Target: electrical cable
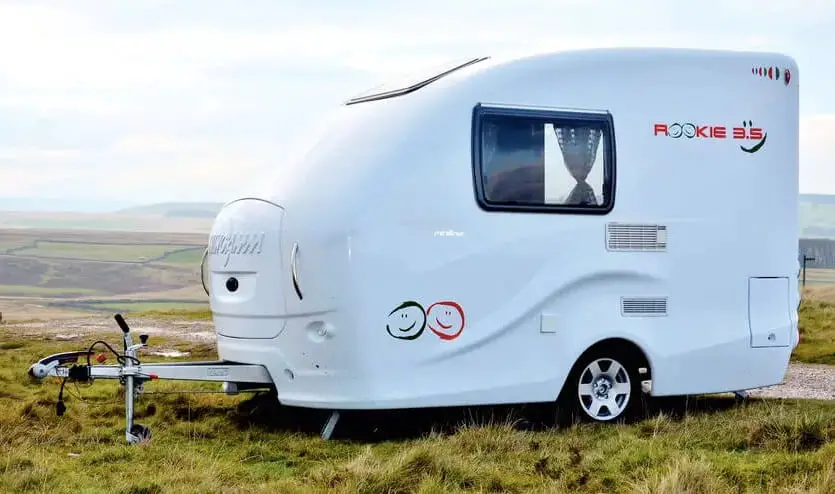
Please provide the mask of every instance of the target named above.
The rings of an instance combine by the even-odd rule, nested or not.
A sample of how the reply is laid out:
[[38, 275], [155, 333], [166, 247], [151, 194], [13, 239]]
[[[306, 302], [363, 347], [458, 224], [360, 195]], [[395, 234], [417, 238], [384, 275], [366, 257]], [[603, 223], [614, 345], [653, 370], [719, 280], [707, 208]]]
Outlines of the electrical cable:
[[89, 346], [87, 357], [87, 367], [91, 366], [90, 355], [97, 344], [101, 343], [106, 347], [114, 354], [116, 358], [118, 363], [124, 367], [126, 359], [131, 359], [135, 365], [140, 365], [140, 361], [136, 358], [131, 356], [123, 355], [119, 354], [115, 349], [105, 341], [101, 340], [98, 340]]

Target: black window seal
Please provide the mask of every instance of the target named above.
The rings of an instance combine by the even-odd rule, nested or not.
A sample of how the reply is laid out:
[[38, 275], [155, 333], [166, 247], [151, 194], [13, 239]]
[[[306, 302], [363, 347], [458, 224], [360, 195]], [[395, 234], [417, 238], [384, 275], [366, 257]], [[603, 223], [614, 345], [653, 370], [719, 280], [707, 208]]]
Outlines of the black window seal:
[[[597, 216], [609, 214], [613, 210], [616, 200], [616, 178], [617, 172], [616, 141], [613, 116], [609, 111], [562, 108], [548, 108], [519, 105], [507, 105], [478, 103], [473, 107], [471, 146], [473, 181], [476, 202], [481, 209], [488, 212], [510, 212], [591, 215]], [[557, 121], [592, 122], [603, 125], [607, 138], [603, 140], [604, 166], [610, 166], [609, 176], [603, 185], [604, 196], [610, 199], [605, 207], [592, 207], [577, 205], [547, 204], [522, 204], [492, 203], [487, 200], [484, 193], [481, 156], [482, 140], [482, 119], [486, 116], [503, 116], [538, 119], [549, 122]]]
[[344, 103], [346, 106], [360, 103], [374, 101], [391, 98], [408, 94], [418, 90], [440, 79], [445, 76], [464, 68], [483, 61], [489, 59], [489, 56], [485, 56], [468, 60], [468, 61], [453, 67], [436, 75], [407, 87], [395, 89], [379, 93], [351, 98]]

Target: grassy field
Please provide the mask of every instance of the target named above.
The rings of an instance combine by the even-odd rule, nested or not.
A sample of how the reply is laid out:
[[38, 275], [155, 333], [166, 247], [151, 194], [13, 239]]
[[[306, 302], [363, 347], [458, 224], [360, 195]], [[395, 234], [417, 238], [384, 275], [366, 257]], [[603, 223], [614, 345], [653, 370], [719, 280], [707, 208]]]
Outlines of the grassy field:
[[164, 259], [165, 264], [170, 266], [183, 267], [188, 269], [192, 269], [200, 263], [202, 257], [203, 249], [194, 249], [177, 251], [167, 254]]
[[[0, 488], [5, 492], [170, 492], [666, 492], [719, 493], [775, 489], [791, 492], [831, 492], [835, 487], [835, 406], [824, 403], [756, 401], [741, 406], [724, 397], [657, 401], [644, 421], [627, 425], [594, 426], [565, 424], [557, 429], [545, 407], [507, 407], [345, 415], [332, 442], [324, 444], [315, 435], [324, 415], [277, 407], [272, 396], [176, 395], [144, 396], [138, 403], [138, 420], [151, 426], [156, 437], [147, 446], [131, 447], [123, 444], [123, 407], [116, 383], [98, 381], [92, 386], [66, 387], [64, 399], [69, 411], [61, 418], [54, 415], [57, 385], [29, 383], [22, 373], [34, 357], [66, 349], [67, 343], [17, 337], [2, 339], [0, 361]], [[215, 358], [212, 347], [162, 340], [154, 345], [190, 351], [189, 359]], [[145, 391], [214, 390], [214, 386], [153, 382]]]
[[95, 302], [84, 303], [80, 302], [75, 306], [82, 310], [95, 311], [106, 311], [110, 313], [115, 313], [120, 312], [126, 315], [137, 313], [147, 313], [151, 312], [160, 313], [182, 313], [187, 314], [191, 312], [201, 312], [208, 311], [209, 307], [208, 301], [200, 302], [179, 301], [173, 302], [135, 301], [114, 301], [110, 302], [106, 301], [93, 301]]
[[[553, 410], [539, 406], [344, 414], [331, 443], [317, 438], [326, 414], [279, 407], [273, 395], [231, 397], [220, 394], [147, 394], [137, 402], [137, 420], [153, 427], [154, 440], [135, 448], [124, 444], [123, 400], [117, 383], [98, 380], [92, 387], [68, 385], [64, 392], [67, 414], [56, 418], [54, 407], [59, 387], [56, 382], [32, 383], [24, 376], [27, 366], [41, 356], [84, 346], [98, 338], [117, 343], [115, 327], [105, 333], [84, 336], [83, 341], [60, 341], [8, 324], [0, 326], [0, 492], [106, 492], [110, 493], [229, 492], [443, 493], [454, 492], [631, 492], [644, 493], [835, 492], [835, 403], [793, 400], [752, 400], [742, 405], [724, 396], [652, 401], [646, 417], [634, 424], [599, 426], [553, 423]], [[198, 263], [207, 235], [185, 231], [169, 233], [0, 229], [0, 309], [7, 320], [61, 318], [122, 311], [132, 321], [205, 321], [211, 318], [199, 281]], [[801, 309], [801, 343], [792, 357], [795, 362], [835, 364], [835, 270], [810, 269]], [[145, 356], [143, 362], [217, 359], [213, 344], [153, 334], [151, 348], [187, 352], [187, 357]], [[146, 392], [217, 391], [218, 385], [156, 381], [146, 386]]]
[[167, 258], [166, 254], [177, 252], [190, 247], [191, 251], [197, 251], [199, 260], [200, 247], [190, 246], [164, 245], [137, 245], [99, 244], [83, 244], [68, 242], [38, 241], [37, 245], [16, 250], [14, 253], [19, 256], [51, 258], [61, 258], [83, 260], [138, 262], [156, 259], [164, 262]]
[[0, 296], [37, 297], [50, 297], [61, 296], [65, 297], [69, 296], [73, 297], [78, 296], [99, 294], [100, 292], [92, 289], [76, 288], [53, 288], [38, 286], [31, 287], [18, 285], [0, 285]]
[[[183, 232], [127, 232], [78, 230], [0, 229], [0, 310], [8, 320], [30, 319], [39, 307], [47, 311], [129, 311], [150, 309], [167, 310], [177, 305], [189, 307], [197, 303], [201, 309], [208, 302], [200, 287], [199, 264], [206, 242], [207, 234]], [[170, 293], [179, 293], [171, 298]]]
[[799, 329], [801, 337], [801, 342], [795, 350], [793, 360], [801, 362], [835, 365], [835, 306], [834, 302], [811, 299], [805, 299], [799, 308], [800, 320]]
[[835, 285], [835, 269], [807, 269], [806, 278], [807, 286], [828, 285]]
[[[34, 335], [13, 334], [14, 326], [0, 327], [0, 492], [96, 492], [119, 493], [220, 492], [452, 493], [457, 492], [631, 492], [642, 493], [835, 492], [835, 403], [792, 400], [753, 400], [741, 404], [722, 396], [652, 401], [645, 417], [636, 423], [603, 425], [557, 424], [549, 407], [539, 406], [359, 413], [344, 415], [331, 442], [323, 442], [316, 436], [326, 414], [279, 407], [271, 394], [231, 397], [220, 394], [146, 394], [187, 390], [216, 391], [218, 385], [171, 382], [150, 382], [137, 404], [137, 421], [151, 426], [154, 436], [148, 445], [126, 446], [123, 433], [123, 400], [117, 383], [98, 380], [93, 386], [66, 386], [64, 398], [68, 411], [62, 418], [54, 415], [58, 383], [33, 384], [23, 374], [30, 363], [40, 356], [68, 349], [71, 344]], [[799, 361], [827, 362], [833, 351], [835, 303], [806, 299], [801, 306], [802, 343], [794, 358]], [[184, 358], [145, 357], [145, 362], [216, 359], [214, 345], [153, 335], [151, 347], [191, 352]], [[133, 316], [183, 319], [187, 312], [156, 312]], [[210, 317], [206, 311], [191, 313], [196, 320]], [[117, 343], [111, 332], [95, 336]]]

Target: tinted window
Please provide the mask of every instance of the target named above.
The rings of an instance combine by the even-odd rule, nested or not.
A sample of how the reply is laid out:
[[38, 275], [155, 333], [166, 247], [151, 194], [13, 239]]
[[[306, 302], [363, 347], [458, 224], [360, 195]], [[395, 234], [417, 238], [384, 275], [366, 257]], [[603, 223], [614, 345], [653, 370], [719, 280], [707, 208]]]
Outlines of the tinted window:
[[585, 113], [501, 108], [478, 106], [475, 117], [475, 169], [477, 194], [480, 204], [487, 209], [521, 209], [606, 213], [613, 207], [615, 166], [613, 124], [608, 113]]

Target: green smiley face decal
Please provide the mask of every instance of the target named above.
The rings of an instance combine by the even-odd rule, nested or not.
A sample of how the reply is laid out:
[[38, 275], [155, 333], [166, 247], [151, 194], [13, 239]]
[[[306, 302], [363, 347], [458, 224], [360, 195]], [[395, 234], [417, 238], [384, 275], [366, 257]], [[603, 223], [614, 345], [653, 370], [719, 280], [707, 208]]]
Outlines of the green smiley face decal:
[[755, 145], [749, 148], [740, 145], [741, 150], [747, 153], [754, 153], [761, 149], [764, 145], [766, 141], [767, 137], [767, 133], [763, 133], [762, 129], [758, 128], [754, 128], [751, 120], [743, 121], [743, 128], [746, 128], [748, 132], [751, 139], [761, 139]]
[[418, 303], [414, 301], [406, 301], [390, 312], [386, 328], [388, 333], [395, 338], [405, 340], [413, 340], [419, 337], [423, 332], [426, 326], [426, 315], [423, 307]]

